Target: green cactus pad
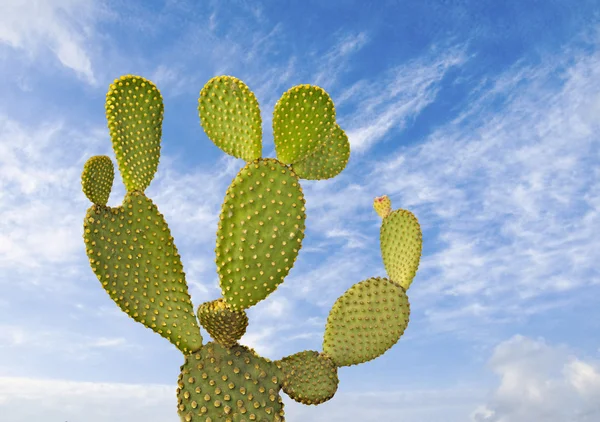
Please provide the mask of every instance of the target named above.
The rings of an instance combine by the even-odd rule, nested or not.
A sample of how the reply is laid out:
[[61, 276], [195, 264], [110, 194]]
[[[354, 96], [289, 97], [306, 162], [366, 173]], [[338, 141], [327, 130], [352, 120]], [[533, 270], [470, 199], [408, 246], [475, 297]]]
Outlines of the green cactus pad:
[[215, 341], [226, 347], [232, 347], [244, 334], [248, 325], [248, 318], [244, 310], [234, 310], [220, 298], [219, 299], [205, 303], [199, 306], [198, 311], [198, 316], [201, 324], [208, 332]]
[[332, 358], [337, 366], [348, 366], [369, 361], [381, 355], [395, 344], [399, 339], [408, 325], [410, 309], [409, 302], [404, 289], [387, 279], [383, 278], [370, 278], [354, 285], [343, 294], [335, 303], [328, 317], [324, 336], [323, 351]]
[[114, 167], [112, 162], [108, 156], [93, 156], [85, 163], [81, 178], [83, 191], [89, 200], [95, 204], [103, 206], [107, 204], [111, 192], [114, 179]]
[[337, 389], [339, 380], [337, 373], [337, 368], [333, 361], [328, 357], [315, 351], [303, 351], [287, 357], [279, 361], [285, 377], [282, 388], [291, 398], [298, 402], [309, 405], [317, 405], [331, 399], [334, 395]]
[[198, 109], [202, 127], [211, 141], [225, 152], [235, 157], [250, 161], [260, 158], [262, 153], [262, 123], [258, 101], [252, 91], [239, 79], [229, 76], [218, 76], [208, 81], [200, 92]]
[[414, 214], [407, 210], [399, 209], [388, 214], [383, 220], [380, 231], [380, 244], [383, 261], [387, 272], [390, 279], [401, 286], [407, 291], [410, 286], [418, 269], [422, 248], [422, 235], [419, 223]]
[[346, 166], [348, 162], [350, 154], [350, 146], [347, 135], [336, 123], [330, 136], [326, 137], [326, 142], [316, 151], [311, 155], [293, 165], [293, 170], [300, 178], [312, 180], [322, 180], [332, 178], [338, 175]]
[[248, 164], [242, 168], [229, 187], [221, 211], [217, 234], [216, 261], [223, 297], [226, 302], [235, 309], [246, 309], [267, 297], [284, 279], [292, 267], [301, 247], [305, 226], [305, 200], [297, 177], [290, 169], [274, 159], [261, 159]]
[[282, 372], [274, 363], [256, 355], [254, 351], [238, 344], [230, 349], [209, 341], [199, 352], [187, 356], [179, 376], [177, 392], [178, 402], [178, 412], [182, 421], [190, 422], [223, 421], [237, 422], [264, 421], [284, 421], [284, 405], [279, 394], [281, 388]]
[[284, 163], [291, 164], [298, 162], [313, 154], [326, 143], [334, 128], [336, 115], [334, 105], [329, 95], [320, 87], [308, 85], [298, 85], [284, 93], [275, 106], [273, 120], [273, 134], [277, 158]]
[[150, 184], [157, 170], [160, 154], [160, 144], [162, 132], [163, 108], [162, 96], [154, 84], [148, 80], [138, 76], [127, 75], [115, 80], [111, 85], [106, 96], [106, 115], [113, 148], [116, 156], [120, 172], [127, 191], [144, 191]]
[[199, 349], [202, 345], [202, 339], [191, 302], [180, 258], [169, 229], [162, 215], [152, 201], [139, 192], [132, 192], [126, 196], [121, 206], [113, 208], [95, 205], [89, 208], [84, 223], [84, 238], [91, 267], [106, 291], [119, 307], [131, 317], [169, 340], [184, 353], [190, 353]]

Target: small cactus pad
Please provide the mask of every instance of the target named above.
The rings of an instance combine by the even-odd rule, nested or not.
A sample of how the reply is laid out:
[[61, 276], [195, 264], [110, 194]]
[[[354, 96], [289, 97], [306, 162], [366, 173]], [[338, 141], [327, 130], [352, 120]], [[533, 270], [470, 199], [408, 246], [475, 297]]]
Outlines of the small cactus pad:
[[204, 303], [198, 307], [198, 316], [201, 324], [208, 332], [215, 341], [226, 347], [232, 347], [244, 334], [248, 325], [248, 318], [244, 310], [234, 310], [220, 298], [216, 300]]
[[388, 214], [383, 220], [380, 231], [380, 244], [383, 261], [387, 272], [390, 279], [407, 290], [410, 286], [415, 276], [418, 269], [422, 248], [422, 234], [417, 218], [410, 211], [399, 209]]
[[316, 151], [311, 155], [293, 165], [293, 170], [300, 178], [314, 180], [320, 180], [332, 178], [339, 174], [346, 166], [348, 162], [350, 154], [350, 145], [346, 134], [336, 123], [330, 136], [326, 137], [326, 142]]
[[331, 399], [334, 395], [337, 389], [339, 380], [337, 373], [337, 368], [332, 360], [328, 357], [315, 351], [303, 351], [287, 357], [279, 361], [284, 374], [283, 389], [291, 398], [298, 402], [309, 405], [317, 405]]
[[330, 356], [338, 367], [357, 364], [369, 361], [381, 355], [395, 344], [399, 339], [408, 325], [410, 309], [408, 298], [404, 289], [387, 279], [383, 278], [370, 278], [354, 285], [343, 294], [335, 303], [328, 317], [324, 336], [323, 351]]
[[229, 76], [218, 76], [209, 80], [200, 92], [198, 109], [202, 127], [211, 141], [225, 152], [235, 157], [250, 161], [260, 158], [262, 153], [262, 123], [258, 101], [252, 91], [239, 79]]
[[83, 191], [89, 200], [95, 204], [103, 206], [107, 204], [111, 192], [114, 179], [114, 167], [112, 162], [108, 156], [93, 156], [85, 163], [81, 178]]
[[163, 102], [161, 94], [153, 83], [141, 77], [128, 75], [115, 80], [111, 85], [106, 96], [106, 115], [113, 148], [121, 175], [127, 191], [144, 191], [150, 184], [157, 170], [160, 154], [160, 144], [162, 132], [163, 108]]
[[169, 340], [179, 349], [186, 354], [198, 350], [202, 345], [202, 339], [188, 292], [185, 276], [178, 252], [166, 222], [152, 201], [139, 192], [131, 192], [125, 198], [122, 206], [113, 208], [95, 205], [89, 208], [84, 223], [84, 238], [91, 267], [106, 291], [122, 310], [135, 320], [145, 325]]
[[334, 128], [335, 122], [335, 110], [333, 102], [327, 93], [320, 87], [308, 85], [298, 85], [284, 93], [275, 106], [273, 120], [273, 134], [277, 158], [284, 163], [292, 164], [302, 160], [316, 152], [326, 142]]
[[215, 252], [217, 268], [224, 300], [235, 309], [246, 309], [267, 297], [284, 279], [292, 267], [301, 247], [305, 226], [305, 200], [297, 177], [290, 169], [274, 159], [261, 159], [248, 164], [242, 168], [227, 190], [220, 214]]
[[373, 204], [374, 208], [378, 215], [382, 218], [384, 218], [390, 214], [391, 210], [391, 202], [388, 196], [386, 195], [382, 195], [384, 196], [376, 197]]
[[177, 392], [178, 402], [178, 412], [182, 421], [191, 422], [221, 421], [225, 422], [284, 421], [284, 405], [279, 394], [281, 388], [282, 372], [274, 363], [256, 355], [253, 350], [239, 345], [227, 348], [211, 341], [195, 354], [186, 356], [179, 375]]

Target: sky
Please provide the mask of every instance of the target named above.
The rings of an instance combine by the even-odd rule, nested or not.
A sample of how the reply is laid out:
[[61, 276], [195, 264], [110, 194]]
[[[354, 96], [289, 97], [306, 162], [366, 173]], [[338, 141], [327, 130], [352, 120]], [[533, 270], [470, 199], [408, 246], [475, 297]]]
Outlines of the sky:
[[[349, 165], [338, 177], [325, 181], [302, 181], [307, 207], [306, 235], [297, 262], [278, 290], [248, 311], [251, 324], [241, 342], [273, 360], [304, 350], [320, 351], [326, 318], [335, 300], [357, 281], [385, 274], [379, 248], [380, 219], [372, 208], [373, 197], [388, 194], [394, 208], [408, 209], [418, 217], [424, 235], [420, 268], [408, 293], [412, 311], [408, 329], [396, 345], [375, 361], [339, 369], [340, 385], [334, 398], [320, 406], [303, 406], [283, 395], [288, 421], [511, 422], [575, 422], [600, 420], [600, 137], [600, 14], [596, 0], [528, 0], [282, 1], [2, 0], [0, 18], [0, 288], [0, 420], [22, 422], [43, 418], [47, 422], [178, 422], [175, 389], [183, 355], [166, 340], [127, 317], [106, 294], [89, 266], [82, 237], [83, 218], [90, 203], [81, 191], [80, 174], [88, 157], [107, 154], [114, 160], [103, 107], [109, 84], [120, 75], [135, 74], [152, 80], [162, 92], [165, 106], [161, 159], [155, 179], [146, 192], [164, 214], [181, 254], [194, 306], [220, 296], [214, 254], [218, 215], [227, 187], [245, 162], [226, 155], [204, 135], [197, 112], [198, 93], [214, 75], [231, 75], [243, 80], [258, 97], [263, 121], [263, 156], [275, 157], [271, 115], [277, 99], [292, 86], [312, 83], [328, 91], [337, 109], [337, 120], [352, 144]], [[119, 206], [126, 191], [118, 174], [108, 205]]]

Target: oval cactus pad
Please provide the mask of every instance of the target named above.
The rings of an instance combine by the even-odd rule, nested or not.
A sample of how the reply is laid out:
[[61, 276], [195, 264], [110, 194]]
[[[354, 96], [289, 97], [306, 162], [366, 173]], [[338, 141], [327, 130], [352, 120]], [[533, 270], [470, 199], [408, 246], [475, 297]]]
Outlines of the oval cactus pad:
[[137, 76], [128, 75], [116, 80], [112, 83], [106, 96], [106, 115], [113, 148], [121, 175], [127, 191], [144, 191], [149, 185], [157, 170], [160, 154], [160, 143], [162, 134], [163, 106], [162, 96], [154, 84], [147, 79]]
[[332, 358], [337, 366], [349, 366], [369, 361], [381, 355], [395, 344], [404, 332], [408, 324], [410, 311], [408, 298], [404, 289], [387, 279], [383, 278], [370, 278], [354, 285], [343, 294], [334, 304], [327, 319], [323, 345], [323, 351]]
[[198, 352], [187, 356], [179, 376], [177, 392], [178, 404], [178, 412], [182, 421], [191, 422], [242, 422], [261, 421], [284, 422], [284, 405], [280, 394], [282, 374], [280, 369], [272, 362], [258, 356], [253, 350], [237, 344], [231, 348], [226, 348], [216, 343], [209, 342]]
[[179, 349], [186, 354], [198, 350], [202, 345], [202, 339], [190, 298], [180, 258], [169, 229], [162, 215], [152, 201], [139, 192], [128, 193], [120, 207], [113, 208], [94, 205], [88, 210], [84, 223], [84, 237], [87, 253], [92, 269], [109, 295], [123, 311], [131, 317], [169, 340]]
[[422, 248], [422, 235], [419, 223], [414, 214], [407, 210], [399, 209], [389, 213], [383, 220], [380, 231], [380, 244], [383, 261], [387, 272], [390, 279], [401, 286], [407, 291], [410, 286], [418, 269]]
[[111, 192], [114, 179], [114, 167], [112, 162], [108, 156], [93, 156], [86, 161], [82, 175], [82, 185], [83, 191], [89, 200], [95, 204], [103, 206], [107, 204]]
[[292, 164], [302, 160], [316, 152], [329, 138], [335, 124], [335, 110], [333, 102], [327, 93], [320, 87], [309, 85], [298, 85], [285, 92], [275, 105], [273, 120], [273, 130], [274, 140], [277, 157], [283, 163]]
[[280, 364], [284, 375], [284, 379], [282, 389], [294, 400], [301, 403], [309, 405], [317, 405], [326, 401], [332, 398], [337, 390], [339, 381], [337, 373], [337, 368], [332, 360], [328, 357], [315, 351], [305, 351], [283, 358], [281, 361], [275, 362]]
[[235, 309], [245, 309], [266, 298], [284, 279], [291, 269], [300, 250], [305, 228], [305, 200], [297, 177], [290, 169], [274, 159], [262, 159], [248, 164], [242, 168], [229, 187], [221, 210], [216, 243], [216, 264], [223, 296], [226, 302]]
[[211, 141], [225, 152], [235, 157], [250, 161], [260, 158], [262, 153], [262, 123], [258, 101], [252, 91], [240, 80], [231, 76], [218, 76], [208, 81], [200, 92], [198, 109], [202, 127]]
[[350, 154], [350, 145], [346, 134], [336, 123], [334, 129], [320, 148], [314, 153], [303, 160], [296, 163], [293, 166], [294, 171], [300, 178], [312, 180], [322, 180], [332, 178], [338, 175], [346, 166], [348, 162]]

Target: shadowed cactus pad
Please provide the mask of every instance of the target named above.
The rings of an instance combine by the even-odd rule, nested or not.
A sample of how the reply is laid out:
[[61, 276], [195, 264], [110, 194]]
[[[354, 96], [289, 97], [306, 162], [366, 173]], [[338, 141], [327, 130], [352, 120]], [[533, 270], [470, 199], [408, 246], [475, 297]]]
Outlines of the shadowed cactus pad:
[[422, 248], [422, 235], [419, 223], [414, 214], [407, 210], [400, 209], [387, 213], [383, 220], [380, 231], [380, 244], [383, 261], [387, 272], [390, 279], [401, 286], [407, 291], [410, 286], [418, 269]]
[[119, 169], [127, 191], [144, 191], [149, 185], [157, 170], [160, 154], [160, 144], [162, 132], [163, 108], [163, 103], [161, 94], [153, 83], [141, 77], [128, 75], [114, 81], [106, 96], [106, 114], [110, 134]]
[[303, 351], [287, 357], [278, 362], [284, 374], [283, 389], [292, 399], [301, 403], [309, 405], [316, 405], [325, 402], [333, 397], [337, 389], [339, 383], [336, 364], [328, 357], [315, 351]]
[[338, 175], [346, 166], [348, 162], [350, 154], [350, 147], [347, 135], [336, 123], [334, 129], [317, 151], [304, 159], [294, 164], [293, 168], [295, 172], [300, 178], [312, 180], [322, 180], [332, 178]]
[[225, 152], [246, 161], [251, 161], [261, 157], [262, 143], [262, 123], [258, 101], [252, 91], [239, 79], [229, 76], [221, 76], [210, 79], [200, 93], [198, 109], [202, 126], [209, 139]]
[[248, 323], [248, 318], [244, 310], [234, 310], [220, 298], [219, 299], [205, 303], [199, 306], [198, 311], [198, 316], [201, 324], [208, 332], [215, 341], [226, 347], [231, 347], [245, 334]]
[[235, 309], [245, 309], [266, 298], [282, 282], [292, 267], [300, 249], [305, 227], [305, 201], [297, 176], [287, 167], [273, 159], [262, 159], [245, 165], [229, 186], [221, 211], [217, 234], [216, 261], [223, 296], [226, 302]]
[[84, 223], [84, 238], [91, 267], [106, 291], [122, 310], [135, 320], [142, 323], [170, 341], [184, 353], [189, 353], [201, 347], [202, 339], [188, 292], [185, 276], [178, 252], [166, 222], [152, 201], [139, 192], [132, 192], [125, 197], [122, 206], [114, 208], [94, 205], [88, 210]]
[[111, 192], [114, 179], [114, 167], [112, 162], [108, 156], [94, 156], [86, 161], [82, 175], [82, 187], [85, 194], [89, 200], [95, 204], [103, 206], [107, 204]]
[[187, 356], [179, 377], [177, 390], [178, 404], [178, 411], [182, 421], [190, 422], [221, 421], [240, 422], [263, 421], [284, 421], [283, 403], [279, 393], [281, 388], [282, 376], [281, 370], [272, 362], [259, 356], [251, 349], [238, 345], [228, 348], [215, 343], [209, 342], [198, 352]]
[[283, 163], [292, 164], [304, 159], [317, 151], [327, 140], [334, 128], [335, 122], [335, 110], [333, 102], [327, 93], [321, 88], [309, 85], [298, 85], [284, 93], [275, 106], [273, 121], [273, 130], [274, 140], [277, 157]]
[[369, 361], [381, 355], [395, 344], [404, 332], [408, 324], [410, 311], [408, 299], [403, 288], [384, 278], [370, 278], [354, 285], [341, 296], [335, 303], [328, 317], [324, 336], [323, 351], [333, 359], [337, 366], [345, 366], [357, 364]]

